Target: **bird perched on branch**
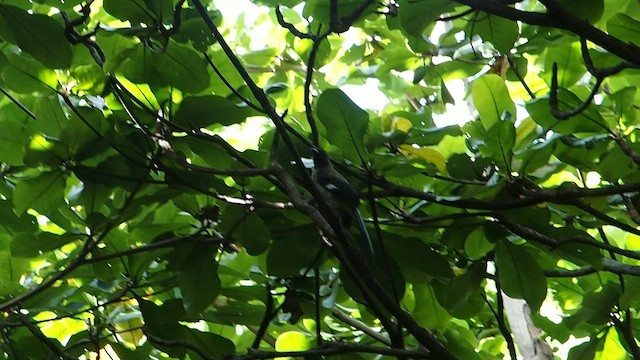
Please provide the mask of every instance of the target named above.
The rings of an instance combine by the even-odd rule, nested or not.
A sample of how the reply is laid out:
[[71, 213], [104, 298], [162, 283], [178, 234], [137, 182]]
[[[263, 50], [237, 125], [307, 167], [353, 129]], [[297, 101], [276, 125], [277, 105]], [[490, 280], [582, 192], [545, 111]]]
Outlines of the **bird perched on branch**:
[[333, 168], [330, 159], [324, 149], [312, 148], [313, 155], [314, 169], [312, 173], [312, 179], [323, 190], [326, 201], [331, 210], [335, 211], [343, 226], [348, 229], [353, 219], [357, 222], [361, 232], [366, 241], [372, 256], [374, 255], [373, 245], [361, 215], [358, 209], [359, 197], [357, 193], [345, 178]]

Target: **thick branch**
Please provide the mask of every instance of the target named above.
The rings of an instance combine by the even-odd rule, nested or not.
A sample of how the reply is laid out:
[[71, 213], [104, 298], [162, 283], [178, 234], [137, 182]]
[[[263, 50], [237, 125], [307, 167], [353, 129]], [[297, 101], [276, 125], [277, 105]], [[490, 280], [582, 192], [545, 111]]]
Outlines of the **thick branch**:
[[640, 65], [640, 48], [634, 45], [627, 43], [612, 36], [592, 26], [586, 21], [581, 19], [566, 11], [562, 13], [543, 13], [522, 11], [507, 5], [502, 2], [493, 0], [454, 0], [457, 2], [488, 13], [512, 20], [522, 22], [533, 25], [537, 25], [561, 29], [570, 31], [579, 36], [587, 39], [610, 52], [636, 65]]

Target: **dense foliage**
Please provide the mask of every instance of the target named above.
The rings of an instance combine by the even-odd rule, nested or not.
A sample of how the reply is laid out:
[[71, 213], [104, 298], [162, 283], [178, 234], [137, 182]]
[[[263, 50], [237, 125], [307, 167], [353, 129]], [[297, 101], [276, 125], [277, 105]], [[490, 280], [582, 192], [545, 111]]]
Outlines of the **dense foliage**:
[[[505, 316], [505, 297], [525, 300], [531, 310], [531, 321], [558, 356], [573, 359], [639, 359], [640, 303], [640, 136], [639, 130], [640, 2], [631, 0], [254, 0], [237, 19], [217, 9], [215, 0], [1, 0], [0, 5], [0, 327], [0, 354], [9, 359], [79, 358], [162, 359], [258, 359], [283, 356], [371, 358], [375, 356], [442, 359], [512, 359], [523, 349], [511, 334], [516, 319]], [[343, 226], [309, 176], [312, 145], [324, 148], [361, 196], [360, 208], [376, 251], [367, 253], [360, 230]], [[348, 94], [381, 91], [389, 102], [378, 110], [362, 109]], [[455, 108], [471, 107], [467, 117], [446, 112]]]

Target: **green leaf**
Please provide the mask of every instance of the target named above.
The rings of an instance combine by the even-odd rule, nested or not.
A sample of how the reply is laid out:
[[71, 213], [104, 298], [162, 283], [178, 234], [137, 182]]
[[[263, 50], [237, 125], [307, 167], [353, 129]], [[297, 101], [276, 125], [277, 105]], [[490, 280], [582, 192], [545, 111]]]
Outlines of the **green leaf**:
[[13, 201], [15, 207], [15, 211], [19, 214], [21, 214], [32, 208], [42, 214], [47, 215], [55, 214], [60, 209], [67, 206], [64, 200], [64, 191], [65, 185], [64, 174], [61, 172], [54, 171], [44, 173], [35, 178], [21, 181], [16, 185]]
[[268, 273], [275, 276], [284, 277], [293, 276], [299, 274], [300, 269], [305, 269], [311, 266], [317, 255], [324, 245], [320, 237], [316, 235], [312, 235], [305, 231], [293, 229], [280, 234], [274, 238], [268, 253], [266, 261]]
[[260, 115], [256, 111], [243, 104], [235, 104], [228, 100], [220, 96], [214, 95], [205, 95], [207, 96], [188, 97], [183, 100], [175, 116], [175, 123], [188, 129], [195, 128], [201, 128], [216, 124], [220, 124], [225, 126], [238, 123], [245, 121], [247, 117], [251, 116]]
[[484, 137], [485, 145], [480, 149], [498, 164], [504, 164], [504, 168], [508, 170], [511, 166], [511, 160], [513, 156], [513, 147], [515, 143], [516, 133], [514, 125], [510, 120], [501, 120], [496, 123], [486, 132]]
[[82, 0], [36, 0], [33, 2], [38, 3], [46, 4], [48, 5], [55, 8], [65, 10], [71, 9], [77, 5], [82, 3], [84, 1]]
[[1, 76], [3, 81], [9, 89], [19, 93], [29, 94], [35, 92], [50, 92], [52, 88], [57, 88], [57, 76], [53, 70], [47, 68], [38, 62], [25, 55], [8, 54], [9, 65], [2, 68]]
[[393, 238], [385, 236], [386, 244], [385, 248], [396, 261], [411, 282], [422, 283], [434, 279], [447, 284], [453, 277], [453, 272], [447, 260], [444, 256], [430, 248], [427, 244], [420, 240], [415, 238], [407, 238], [399, 237]]
[[84, 236], [77, 234], [69, 233], [61, 235], [46, 232], [37, 234], [22, 232], [14, 236], [11, 243], [11, 252], [14, 257], [33, 258], [44, 253], [51, 251], [73, 241], [83, 239]]
[[443, 307], [438, 302], [434, 293], [434, 291], [429, 285], [414, 285], [413, 290], [415, 298], [415, 308], [412, 314], [420, 325], [426, 328], [430, 329], [445, 330], [448, 326], [451, 317]]
[[[202, 19], [198, 17], [198, 18], [185, 19], [181, 25], [177, 33], [173, 37], [173, 39], [181, 43], [185, 43], [190, 42], [195, 50], [203, 52], [207, 50], [209, 46], [214, 44], [216, 42], [215, 38]], [[219, 11], [209, 11], [209, 17], [213, 20], [216, 25], [219, 25], [222, 15]]]
[[458, 318], [466, 319], [475, 315], [481, 310], [484, 305], [484, 300], [482, 297], [482, 282], [486, 273], [486, 263], [477, 262], [467, 269], [467, 271], [461, 275], [455, 277], [449, 284], [431, 283], [438, 302], [452, 315]]
[[508, 241], [502, 241], [496, 244], [495, 253], [495, 259], [500, 286], [507, 295], [513, 298], [524, 299], [534, 311], [539, 309], [547, 294], [547, 282], [541, 268], [535, 260], [523, 246], [518, 246], [514, 245]]
[[252, 212], [248, 212], [247, 208], [239, 206], [230, 206], [222, 213], [220, 230], [227, 236], [243, 245], [250, 255], [258, 255], [264, 252], [268, 248], [271, 237], [270, 232], [261, 218]]
[[11, 244], [11, 236], [4, 234], [0, 234], [0, 298], [6, 298], [18, 294], [23, 288], [20, 282], [22, 277], [27, 271], [31, 270], [30, 261], [25, 259], [19, 258], [13, 255], [10, 248]]
[[0, 132], [0, 162], [15, 166], [19, 165], [23, 165], [23, 161], [24, 149], [29, 140], [28, 137], [30, 133], [29, 129], [13, 121], [4, 121], [0, 120], [0, 128], [3, 128]]
[[268, 47], [260, 50], [251, 51], [246, 54], [242, 55], [243, 63], [249, 65], [265, 67], [270, 65], [279, 53], [277, 49]]
[[[526, 104], [526, 108], [529, 113], [535, 122], [547, 130], [552, 130], [560, 134], [591, 133], [604, 133], [608, 127], [605, 121], [593, 104], [587, 107], [584, 111], [563, 121], [555, 119], [551, 113], [549, 99], [545, 97], [540, 97]], [[583, 103], [576, 95], [567, 90], [559, 89], [558, 94], [558, 106], [560, 111], [567, 111], [575, 109]]]
[[574, 41], [570, 46], [552, 47], [547, 50], [544, 60], [544, 67], [545, 71], [543, 77], [547, 84], [551, 84], [552, 72], [553, 64], [556, 63], [558, 68], [557, 79], [559, 88], [567, 88], [576, 83], [585, 74], [586, 68], [582, 61], [582, 57], [579, 43]]
[[154, 20], [160, 20], [163, 18], [170, 19], [173, 13], [173, 9], [171, 0], [138, 1], [132, 1], [122, 2], [118, 0], [103, 0], [103, 9], [115, 17], [123, 21], [130, 21], [135, 24], [140, 23], [152, 24]]
[[291, 8], [297, 5], [303, 1], [301, 0], [252, 0], [253, 3], [264, 5], [271, 7], [283, 6]]
[[603, 288], [596, 291], [592, 291], [584, 295], [584, 298], [580, 307], [576, 313], [566, 320], [566, 323], [569, 328], [575, 328], [584, 325], [584, 323], [600, 326], [609, 322], [611, 312], [620, 297], [618, 284], [607, 283]]
[[626, 14], [622, 13], [618, 13], [610, 19], [607, 23], [607, 29], [610, 35], [620, 39], [621, 40], [637, 45], [638, 45], [638, 39], [640, 35], [640, 21], [637, 20]]
[[1, 232], [10, 234], [22, 232], [35, 232], [38, 228], [36, 219], [32, 215], [26, 214], [18, 217], [12, 209], [11, 202], [8, 200], [0, 200], [0, 228]]
[[221, 284], [217, 272], [217, 264], [211, 246], [194, 246], [184, 259], [176, 277], [182, 294], [185, 311], [189, 314], [197, 314], [201, 312], [213, 302], [219, 293]]
[[195, 51], [189, 47], [184, 46], [171, 41], [168, 45], [165, 53], [153, 58], [154, 65], [161, 78], [168, 84], [188, 93], [198, 93], [205, 89], [209, 84], [210, 77], [207, 71], [205, 60]]
[[409, 34], [416, 36], [421, 36], [425, 28], [436, 21], [442, 14], [453, 10], [456, 5], [453, 1], [447, 0], [399, 0], [398, 3], [399, 7], [398, 11], [402, 28]]
[[471, 344], [461, 333], [458, 329], [448, 328], [444, 333], [444, 337], [446, 338], [446, 342], [445, 346], [455, 357], [459, 359], [472, 360], [480, 360], [481, 358], [476, 352], [474, 346], [477, 344]]
[[38, 14], [30, 14], [16, 7], [8, 5], [0, 5], [0, 15], [12, 30], [14, 34], [16, 43], [22, 50], [28, 53], [41, 63], [46, 66], [52, 69], [62, 69], [67, 68], [71, 65], [72, 55], [72, 50], [70, 44], [65, 37], [63, 27], [56, 21], [49, 16]]
[[509, 94], [508, 90], [503, 79], [499, 76], [494, 74], [488, 74], [480, 77], [473, 82], [471, 89], [471, 94], [473, 98], [473, 103], [479, 114], [483, 125], [486, 130], [490, 130], [492, 126], [503, 118], [503, 114], [508, 113], [515, 117], [516, 112], [515, 105]]
[[595, 357], [596, 351], [603, 348], [604, 342], [604, 337], [599, 337], [595, 336], [590, 338], [589, 340], [583, 343], [572, 348], [571, 349], [568, 354], [567, 360], [571, 360], [594, 359]]
[[469, 256], [472, 260], [479, 259], [483, 257], [494, 248], [494, 245], [486, 239], [484, 228], [478, 227], [470, 233], [465, 242], [464, 247], [465, 251]]
[[484, 41], [491, 42], [497, 50], [504, 54], [509, 54], [509, 53], [515, 42], [519, 37], [519, 30], [518, 25], [516, 22], [491, 14], [480, 12], [475, 15], [469, 25], [468, 33], [472, 35], [478, 34]]
[[602, 360], [625, 360], [629, 358], [629, 355], [626, 349], [629, 345], [621, 342], [620, 334], [617, 327], [610, 327], [606, 335], [603, 346], [601, 350], [598, 355], [593, 359]]
[[[173, 300], [167, 301], [160, 306], [146, 300], [140, 299], [138, 301], [140, 310], [144, 318], [144, 329], [154, 336], [167, 341], [185, 341], [189, 338], [188, 329], [177, 322], [184, 317], [184, 309], [180, 300]], [[184, 358], [186, 351], [183, 347], [169, 346], [162, 343], [154, 343], [153, 345], [170, 355], [175, 357]]]
[[356, 105], [345, 93], [338, 89], [328, 89], [320, 95], [317, 105], [317, 110], [319, 119], [325, 128], [327, 138], [331, 144], [339, 148], [346, 158], [355, 162], [360, 162], [360, 156], [365, 156], [363, 140], [369, 123], [369, 117], [367, 113]]
[[42, 96], [37, 99], [33, 109], [34, 114], [38, 120], [38, 124], [46, 136], [53, 137], [58, 137], [60, 134], [62, 129], [67, 125], [68, 119], [62, 108], [58, 96]]
[[236, 324], [251, 326], [259, 326], [263, 319], [266, 308], [263, 304], [251, 304], [240, 301], [233, 301], [219, 308], [214, 312], [206, 313], [203, 318], [207, 321], [233, 326], [238, 325]]
[[[578, 17], [587, 21], [592, 24], [596, 23], [602, 16], [604, 11], [604, 0], [560, 0], [558, 3], [569, 11], [574, 15]], [[606, 28], [610, 31], [612, 30], [608, 27]], [[612, 4], [607, 4], [608, 6]]]
[[[213, 357], [217, 359], [223, 358], [235, 353], [235, 344], [229, 339], [212, 332], [204, 332], [189, 328], [187, 330], [187, 342], [194, 345], [199, 349], [205, 352], [209, 357]], [[190, 349], [189, 354], [189, 359], [203, 359], [200, 354]]]

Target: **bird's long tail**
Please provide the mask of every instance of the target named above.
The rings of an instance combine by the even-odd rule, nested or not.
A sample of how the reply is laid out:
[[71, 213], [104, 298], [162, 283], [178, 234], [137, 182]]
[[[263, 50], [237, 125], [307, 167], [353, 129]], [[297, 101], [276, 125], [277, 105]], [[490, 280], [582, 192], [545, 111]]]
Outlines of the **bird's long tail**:
[[354, 217], [357, 223], [361, 233], [363, 237], [366, 241], [370, 252], [370, 256], [371, 255], [373, 259], [375, 256], [375, 252], [371, 238], [368, 232], [361, 214], [359, 210], [356, 208], [354, 212]]

